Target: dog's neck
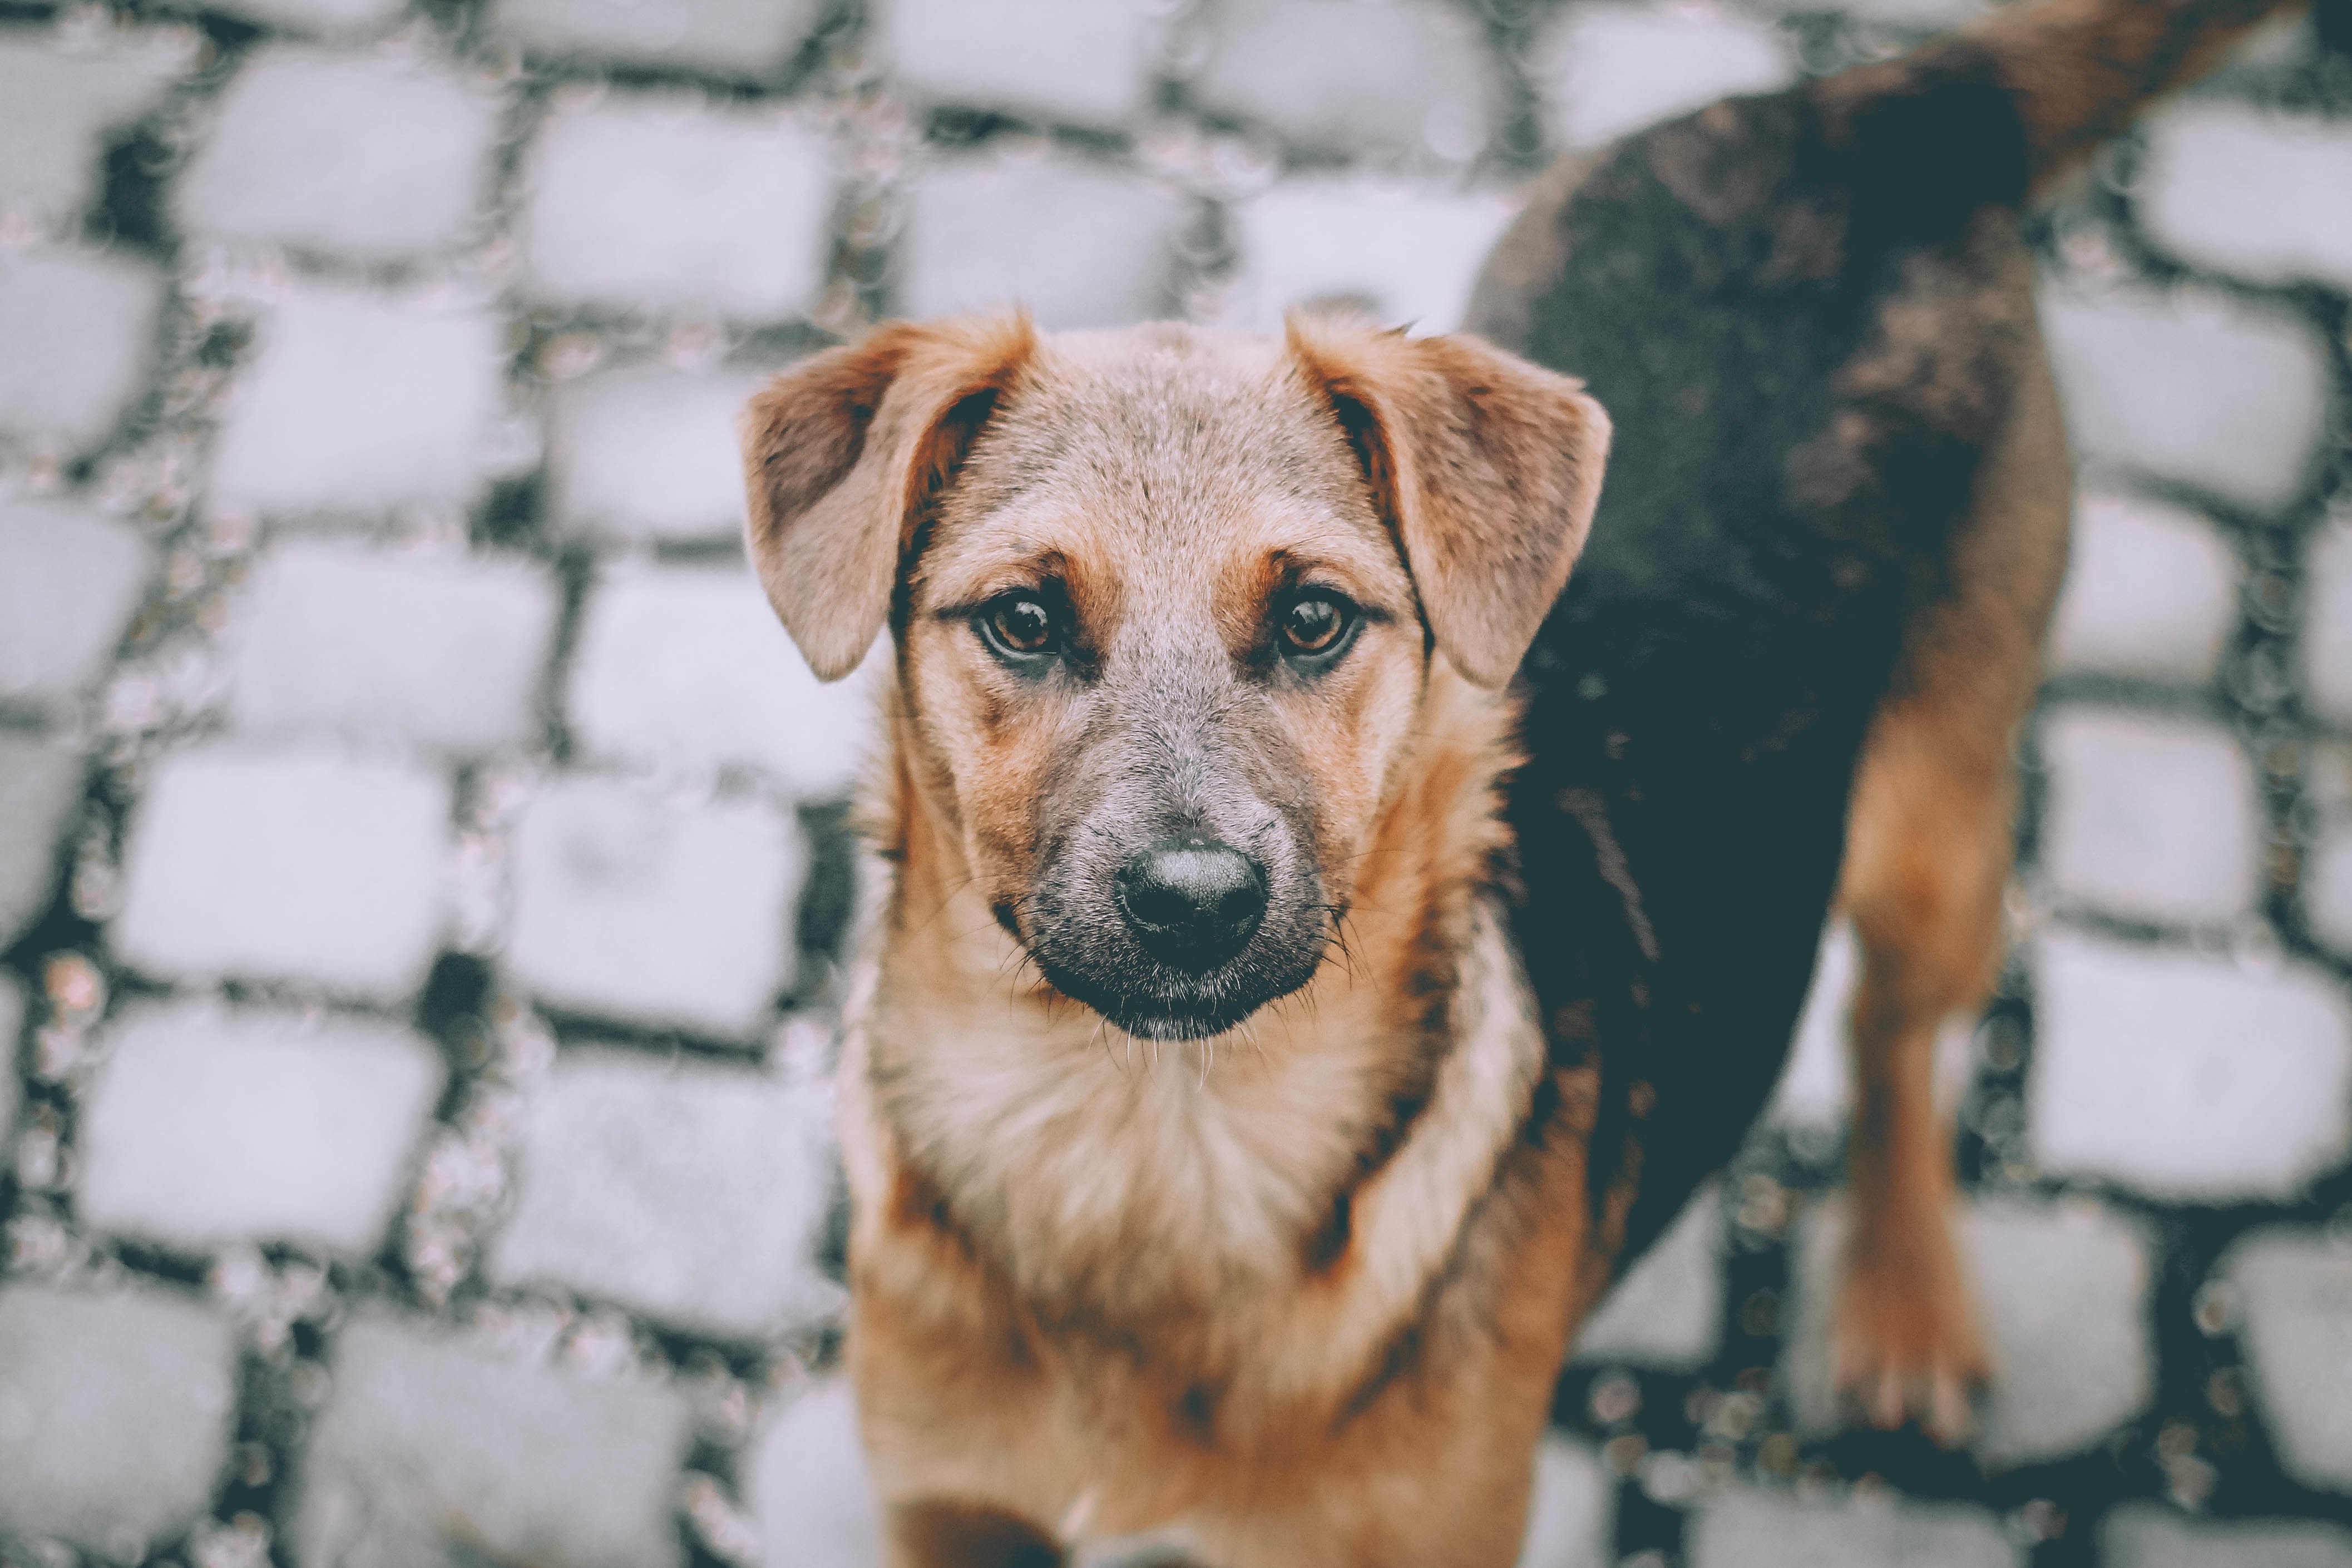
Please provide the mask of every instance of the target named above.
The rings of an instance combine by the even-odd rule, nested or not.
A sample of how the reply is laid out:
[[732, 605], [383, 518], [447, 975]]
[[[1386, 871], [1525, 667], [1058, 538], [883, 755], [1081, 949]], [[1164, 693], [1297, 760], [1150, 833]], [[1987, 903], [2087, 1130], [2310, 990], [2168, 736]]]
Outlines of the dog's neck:
[[1040, 1322], [1164, 1342], [1186, 1321], [1244, 1322], [1236, 1304], [1295, 1300], [1341, 1274], [1408, 1296], [1428, 1282], [1524, 1113], [1543, 1054], [1517, 965], [1486, 889], [1498, 844], [1496, 779], [1511, 760], [1509, 701], [1471, 686], [1440, 665], [1428, 685], [1418, 737], [1359, 857], [1345, 942], [1305, 989], [1223, 1037], [1178, 1045], [1137, 1041], [1046, 987], [973, 886], [954, 826], [912, 766], [913, 727], [894, 706], [883, 837], [898, 873], [869, 943], [845, 1060], [844, 1141], [861, 1215], [919, 1212], [954, 1231]]

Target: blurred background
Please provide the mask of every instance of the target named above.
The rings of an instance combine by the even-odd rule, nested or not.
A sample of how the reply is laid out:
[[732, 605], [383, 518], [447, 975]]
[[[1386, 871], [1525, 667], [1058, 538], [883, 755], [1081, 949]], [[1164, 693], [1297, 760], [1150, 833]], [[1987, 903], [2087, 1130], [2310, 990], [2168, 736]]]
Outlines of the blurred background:
[[[744, 572], [731, 416], [761, 376], [877, 318], [1024, 300], [1057, 328], [1166, 316], [1265, 328], [1288, 303], [1344, 298], [1430, 331], [1450, 327], [1520, 182], [1549, 156], [1705, 102], [1878, 57], [1976, 12], [1968, 0], [1869, 0], [1844, 7], [1485, 0], [228, 0], [110, 7], [0, 1], [0, 1559], [11, 1564], [856, 1568], [875, 1555], [847, 1403], [837, 1384], [839, 1217], [826, 1090], [844, 932], [861, 891], [843, 809], [867, 740], [870, 682], [814, 685]], [[2085, 484], [2052, 681], [2031, 737], [2014, 956], [1990, 1016], [1949, 1041], [1972, 1252], [2001, 1373], [1972, 1448], [1840, 1429], [1822, 1350], [1846, 1093], [1833, 1015], [1853, 962], [1838, 936], [1768, 1123], [1586, 1332], [1545, 1451], [1528, 1567], [2352, 1567], [2352, 82], [2341, 9], [2266, 31], [2032, 225]]]

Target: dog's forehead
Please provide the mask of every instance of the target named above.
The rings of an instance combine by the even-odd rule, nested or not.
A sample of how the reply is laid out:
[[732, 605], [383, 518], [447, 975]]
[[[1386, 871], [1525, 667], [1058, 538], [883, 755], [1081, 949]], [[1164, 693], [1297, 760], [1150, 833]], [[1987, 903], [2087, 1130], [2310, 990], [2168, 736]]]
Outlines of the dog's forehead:
[[1120, 330], [1064, 334], [1044, 339], [1019, 384], [977, 442], [949, 512], [955, 550], [1084, 550], [1098, 567], [1131, 575], [1184, 570], [1193, 576], [1268, 552], [1355, 558], [1367, 568], [1393, 554], [1338, 423], [1314, 396], [1281, 340], [1164, 324]]

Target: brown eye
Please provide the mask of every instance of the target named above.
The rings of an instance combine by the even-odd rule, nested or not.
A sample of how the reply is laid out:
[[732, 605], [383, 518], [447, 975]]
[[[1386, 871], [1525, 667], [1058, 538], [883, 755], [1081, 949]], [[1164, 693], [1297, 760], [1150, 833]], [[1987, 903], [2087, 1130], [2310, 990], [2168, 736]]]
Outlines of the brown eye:
[[1002, 657], [1023, 660], [1046, 656], [1056, 651], [1061, 638], [1053, 612], [1042, 600], [1024, 594], [1011, 594], [994, 601], [982, 611], [977, 620], [984, 641]]
[[1282, 615], [1278, 628], [1288, 651], [1294, 653], [1310, 655], [1330, 653], [1338, 647], [1350, 624], [1349, 607], [1326, 595], [1308, 595], [1295, 601]]

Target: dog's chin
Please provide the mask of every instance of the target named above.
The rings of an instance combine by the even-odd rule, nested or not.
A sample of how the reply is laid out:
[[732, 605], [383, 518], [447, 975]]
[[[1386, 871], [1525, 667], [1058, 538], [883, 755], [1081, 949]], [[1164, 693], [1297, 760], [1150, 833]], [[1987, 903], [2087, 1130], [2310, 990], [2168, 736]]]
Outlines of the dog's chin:
[[1193, 983], [1134, 988], [1107, 983], [1079, 972], [1057, 972], [1059, 967], [1040, 958], [1040, 968], [1056, 990], [1103, 1016], [1111, 1025], [1141, 1040], [1175, 1043], [1213, 1038], [1240, 1027], [1264, 1008], [1299, 989], [1314, 973], [1311, 964], [1294, 975], [1213, 972]]

